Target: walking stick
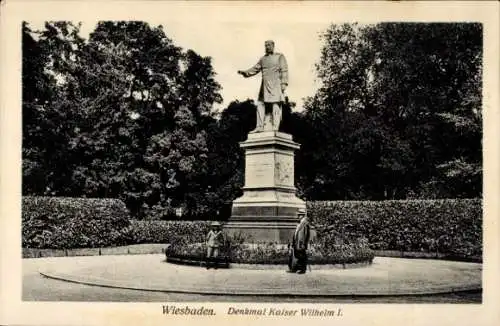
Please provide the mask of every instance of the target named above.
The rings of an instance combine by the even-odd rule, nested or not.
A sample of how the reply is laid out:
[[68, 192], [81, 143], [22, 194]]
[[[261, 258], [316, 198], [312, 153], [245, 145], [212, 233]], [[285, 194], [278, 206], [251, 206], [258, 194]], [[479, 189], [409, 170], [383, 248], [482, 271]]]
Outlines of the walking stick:
[[[307, 265], [308, 270], [309, 268], [309, 272], [312, 272], [311, 266], [309, 261], [310, 260], [306, 258], [307, 264], [306, 262]], [[307, 251], [306, 253], [306, 257], [307, 257]]]
[[204, 262], [205, 260], [206, 262], [206, 249], [205, 245], [202, 244], [201, 256], [200, 261], [200, 267], [202, 267]]

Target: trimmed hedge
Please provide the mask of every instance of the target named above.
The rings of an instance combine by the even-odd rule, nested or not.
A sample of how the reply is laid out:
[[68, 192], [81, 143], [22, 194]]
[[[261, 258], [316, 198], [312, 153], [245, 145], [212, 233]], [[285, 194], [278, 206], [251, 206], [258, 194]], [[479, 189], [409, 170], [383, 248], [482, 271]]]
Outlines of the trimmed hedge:
[[125, 205], [122, 201], [114, 199], [73, 198], [63, 197], [33, 197], [27, 196], [22, 198], [22, 247], [27, 248], [66, 249], [75, 248], [91, 248], [122, 245], [128, 241], [129, 225], [129, 213]]
[[482, 256], [482, 199], [447, 199], [445, 200], [413, 200], [391, 201], [358, 201], [308, 202], [308, 212], [320, 232], [336, 232], [351, 237], [366, 237], [372, 249], [377, 250], [417, 251], [426, 252], [439, 252], [458, 257]]
[[129, 212], [123, 202], [117, 199], [72, 198], [66, 197], [37, 197], [25, 196], [22, 200], [22, 248], [53, 249], [94, 248], [146, 243], [190, 243], [204, 239], [210, 225], [210, 221], [173, 221], [151, 220], [130, 220]]
[[[317, 228], [318, 234], [330, 234], [329, 239], [351, 239], [366, 238], [372, 250], [393, 250], [409, 252], [421, 252], [441, 254], [456, 258], [475, 257], [482, 257], [482, 201], [478, 199], [448, 199], [444, 200], [413, 200], [391, 201], [356, 201], [308, 202], [308, 212]], [[174, 243], [169, 240], [174, 234], [180, 234], [179, 243], [197, 243], [206, 234], [209, 222], [199, 221], [192, 222], [164, 221], [135, 221], [132, 223], [140, 229], [135, 231], [135, 243]]]
[[181, 244], [199, 242], [206, 238], [210, 225], [211, 221], [174, 221], [152, 220], [132, 220], [128, 236], [128, 240], [130, 244], [152, 243], [166, 243], [171, 244], [176, 243]]
[[[335, 239], [359, 239], [366, 238], [372, 250], [396, 250], [402, 252], [424, 252], [458, 258], [482, 257], [482, 199], [450, 199], [446, 200], [367, 201], [308, 202], [308, 211], [322, 241], [335, 241]], [[22, 244], [24, 248], [57, 249], [110, 247], [123, 245], [147, 243], [177, 243], [181, 245], [202, 242], [208, 230], [210, 221], [191, 221], [129, 220], [129, 213], [122, 201], [114, 199], [66, 198], [54, 197], [23, 197], [22, 220]], [[332, 248], [337, 253], [342, 250], [339, 243], [322, 246]]]

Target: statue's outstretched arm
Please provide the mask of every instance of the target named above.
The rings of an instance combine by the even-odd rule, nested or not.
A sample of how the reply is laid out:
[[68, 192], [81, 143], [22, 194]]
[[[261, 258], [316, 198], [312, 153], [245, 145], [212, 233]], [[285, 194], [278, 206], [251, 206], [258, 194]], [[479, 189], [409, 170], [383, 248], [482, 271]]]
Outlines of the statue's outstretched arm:
[[238, 72], [243, 75], [245, 77], [250, 77], [255, 75], [260, 72], [262, 68], [260, 59], [253, 67], [247, 70], [241, 71]]

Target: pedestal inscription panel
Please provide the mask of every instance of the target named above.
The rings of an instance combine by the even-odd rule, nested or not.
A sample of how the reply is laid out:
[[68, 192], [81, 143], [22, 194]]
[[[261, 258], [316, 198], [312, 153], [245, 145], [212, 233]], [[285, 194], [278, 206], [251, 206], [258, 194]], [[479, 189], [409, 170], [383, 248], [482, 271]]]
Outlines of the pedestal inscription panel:
[[258, 154], [249, 155], [246, 157], [245, 172], [245, 187], [269, 187], [273, 186], [274, 174], [274, 170], [275, 162], [273, 153], [260, 153]]

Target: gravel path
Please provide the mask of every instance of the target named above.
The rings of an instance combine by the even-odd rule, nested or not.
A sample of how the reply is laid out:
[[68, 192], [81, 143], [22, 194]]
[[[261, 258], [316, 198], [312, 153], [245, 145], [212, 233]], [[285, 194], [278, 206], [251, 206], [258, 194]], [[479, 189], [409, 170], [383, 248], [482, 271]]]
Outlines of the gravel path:
[[[317, 269], [304, 275], [289, 274], [281, 270], [257, 270], [231, 269], [207, 270], [197, 267], [176, 265], [165, 263], [162, 255], [131, 255], [127, 256], [109, 256], [27, 259], [23, 260], [23, 300], [78, 301], [262, 301], [275, 301], [278, 296], [280, 302], [300, 301], [313, 302], [480, 302], [482, 265], [478, 264], [431, 260], [418, 260], [377, 257], [372, 266], [354, 269]], [[431, 295], [432, 292], [475, 290], [466, 294]], [[84, 284], [77, 284], [42, 277], [38, 271], [50, 276]], [[365, 297], [369, 295], [390, 295], [386, 297]], [[89, 286], [85, 284], [95, 284], [108, 287]], [[394, 297], [398, 294], [406, 294], [406, 297]], [[425, 292], [426, 296], [416, 296]], [[158, 292], [143, 291], [153, 290]]]

